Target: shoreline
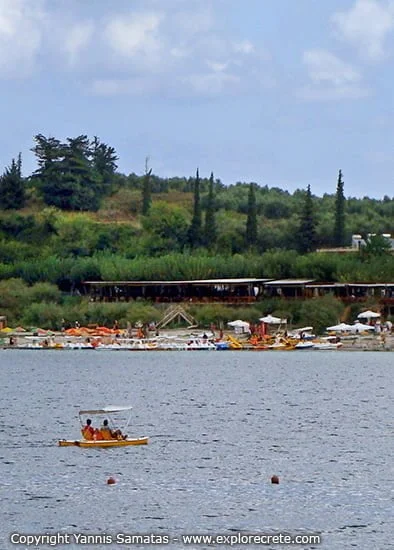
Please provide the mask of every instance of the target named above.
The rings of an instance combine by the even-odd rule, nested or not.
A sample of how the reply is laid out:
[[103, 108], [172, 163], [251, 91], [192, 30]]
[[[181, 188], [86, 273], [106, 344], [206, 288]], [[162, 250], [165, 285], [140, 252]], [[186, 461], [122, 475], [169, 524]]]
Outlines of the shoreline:
[[[188, 348], [182, 347], [187, 341], [194, 340], [202, 342], [207, 341], [214, 343], [237, 343], [234, 347], [227, 349], [216, 349], [216, 351], [295, 351], [300, 352], [311, 351], [394, 351], [394, 335], [385, 333], [384, 335], [366, 335], [344, 336], [340, 337], [340, 346], [336, 349], [316, 349], [309, 347], [302, 349], [294, 349], [294, 347], [270, 349], [261, 345], [254, 345], [250, 343], [244, 334], [238, 335], [231, 331], [224, 331], [221, 340], [208, 331], [169, 329], [157, 335], [152, 335], [145, 338], [134, 337], [130, 338], [110, 336], [100, 337], [100, 345], [92, 345], [93, 337], [85, 336], [72, 336], [59, 332], [51, 332], [46, 335], [28, 333], [3, 336], [4, 343], [0, 344], [0, 348], [4, 350], [41, 350], [71, 351], [75, 350], [98, 351], [186, 351], [203, 351], [204, 347]], [[158, 347], [153, 344], [158, 341], [168, 343], [168, 347], [162, 346]], [[317, 342], [326, 337], [322, 336], [311, 340]], [[179, 347], [170, 347], [173, 342], [178, 342]], [[203, 337], [206, 333], [205, 341]]]

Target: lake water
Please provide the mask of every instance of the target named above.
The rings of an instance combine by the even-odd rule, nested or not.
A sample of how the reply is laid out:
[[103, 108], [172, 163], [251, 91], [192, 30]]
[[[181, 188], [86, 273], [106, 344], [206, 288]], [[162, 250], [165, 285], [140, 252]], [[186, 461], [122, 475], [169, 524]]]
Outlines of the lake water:
[[[394, 513], [393, 428], [394, 409], [393, 382], [394, 353], [350, 352], [128, 352], [0, 350], [1, 415], [1, 500], [0, 549], [27, 548], [11, 544], [10, 533], [159, 534], [179, 538], [182, 534], [287, 533], [292, 534], [319, 533], [323, 541], [319, 548], [339, 550], [351, 549], [382, 550], [394, 548], [393, 519]], [[129, 436], [150, 436], [148, 446], [108, 449], [58, 448], [57, 439], [79, 437], [78, 409], [104, 406], [110, 404], [133, 404], [134, 410]], [[107, 545], [103, 543], [88, 548], [137, 548], [128, 544]], [[81, 548], [74, 539], [62, 549]], [[269, 481], [274, 473], [280, 477], [279, 486]], [[107, 485], [108, 476], [116, 477], [116, 485]], [[175, 539], [168, 547], [186, 547]], [[296, 548], [318, 548], [307, 544]]]

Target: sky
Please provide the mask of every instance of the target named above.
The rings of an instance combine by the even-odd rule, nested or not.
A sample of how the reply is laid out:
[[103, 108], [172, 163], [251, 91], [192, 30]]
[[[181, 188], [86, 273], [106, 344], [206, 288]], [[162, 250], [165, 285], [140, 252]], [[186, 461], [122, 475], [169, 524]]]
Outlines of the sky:
[[394, 0], [115, 0], [0, 0], [0, 172], [21, 152], [25, 176], [36, 169], [32, 137], [39, 133], [63, 140], [83, 134], [98, 137], [117, 151], [119, 172], [143, 174], [146, 158], [155, 175], [193, 177], [198, 166], [201, 177], [209, 177], [211, 172], [224, 183], [251, 182], [292, 191], [310, 186], [313, 194], [335, 193], [338, 173], [342, 169], [346, 196], [393, 197], [394, 155]]

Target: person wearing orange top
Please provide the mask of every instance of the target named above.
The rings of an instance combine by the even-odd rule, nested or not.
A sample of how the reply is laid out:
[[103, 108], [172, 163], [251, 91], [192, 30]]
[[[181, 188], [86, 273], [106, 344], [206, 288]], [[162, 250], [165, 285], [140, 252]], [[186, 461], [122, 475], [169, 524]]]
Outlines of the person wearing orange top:
[[95, 441], [100, 441], [105, 439], [100, 429], [95, 429], [94, 433], [93, 438]]
[[84, 438], [84, 439], [89, 440], [93, 440], [94, 438], [95, 430], [91, 424], [91, 419], [87, 419], [86, 421], [86, 425], [83, 427], [81, 431]]
[[101, 434], [104, 440], [109, 440], [114, 439], [112, 430], [110, 428], [108, 424], [108, 420], [106, 419], [105, 419], [100, 429]]

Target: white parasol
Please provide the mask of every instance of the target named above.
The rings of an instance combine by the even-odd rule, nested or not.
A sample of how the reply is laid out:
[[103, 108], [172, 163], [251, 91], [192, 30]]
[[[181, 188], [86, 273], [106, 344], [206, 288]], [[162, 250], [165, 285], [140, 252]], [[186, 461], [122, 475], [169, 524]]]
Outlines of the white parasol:
[[230, 326], [236, 328], [248, 328], [250, 327], [250, 323], [237, 319], [239, 320], [232, 321], [227, 323], [229, 327]]
[[370, 330], [374, 330], [374, 327], [369, 325], [364, 324], [359, 322], [356, 322], [353, 326], [352, 324], [351, 332], [361, 332]]
[[332, 326], [326, 328], [327, 331], [338, 332], [344, 332], [351, 331], [353, 327], [353, 325], [351, 325], [344, 323], [340, 323], [340, 324]]
[[259, 319], [259, 320], [264, 323], [269, 324], [286, 324], [287, 322], [287, 320], [272, 316], [273, 315], [268, 315], [266, 316]]
[[368, 310], [359, 314], [357, 317], [358, 318], [363, 319], [361, 318], [368, 319], [377, 318], [381, 316], [380, 313], [375, 312], [370, 310]]

